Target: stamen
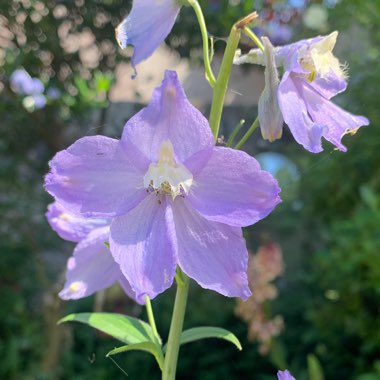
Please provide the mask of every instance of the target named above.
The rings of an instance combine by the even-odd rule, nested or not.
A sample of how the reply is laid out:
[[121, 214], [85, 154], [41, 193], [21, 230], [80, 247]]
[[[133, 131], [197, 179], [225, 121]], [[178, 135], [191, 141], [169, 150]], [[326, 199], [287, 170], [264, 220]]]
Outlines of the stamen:
[[149, 191], [155, 191], [157, 195], [161, 194], [166, 195], [170, 195], [174, 200], [177, 195], [185, 195], [188, 193], [193, 181], [193, 177], [190, 171], [183, 165], [175, 162], [174, 155], [174, 149], [172, 144], [168, 139], [161, 144], [159, 155], [159, 159], [157, 163], [151, 163], [147, 172], [144, 177], [144, 187]]

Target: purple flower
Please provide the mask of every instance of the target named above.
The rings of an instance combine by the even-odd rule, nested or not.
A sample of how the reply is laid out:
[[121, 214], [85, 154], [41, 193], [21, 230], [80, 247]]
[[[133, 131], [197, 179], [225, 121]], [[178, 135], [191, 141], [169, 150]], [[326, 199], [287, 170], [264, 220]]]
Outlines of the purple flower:
[[44, 92], [44, 86], [42, 82], [37, 78], [32, 78], [25, 70], [21, 69], [16, 69], [12, 74], [10, 78], [10, 84], [13, 91], [22, 95], [27, 95], [40, 94]]
[[61, 91], [56, 87], [50, 87], [50, 89], [49, 87], [46, 94], [49, 99], [53, 100], [58, 100], [61, 96]]
[[[322, 151], [322, 136], [333, 144], [341, 151], [347, 150], [341, 141], [344, 135], [355, 133], [362, 126], [369, 124], [368, 118], [354, 115], [333, 104], [330, 99], [346, 89], [347, 83], [346, 69], [332, 53], [339, 32], [334, 32], [329, 35], [301, 41], [275, 49], [276, 61], [277, 66], [283, 66], [285, 71], [279, 86], [278, 93], [279, 104], [284, 120], [297, 142], [310, 152], [317, 153]], [[238, 64], [246, 62], [264, 64], [263, 54], [255, 48], [247, 56], [238, 57], [234, 62]]]
[[134, 0], [131, 12], [116, 29], [116, 37], [120, 47], [124, 49], [129, 45], [134, 45], [134, 52], [132, 58], [132, 66], [134, 67], [142, 61], [148, 58], [164, 40], [171, 30], [181, 7], [180, 1], [176, 0]]
[[33, 93], [34, 91], [34, 83], [32, 78], [31, 77], [25, 70], [21, 69], [16, 69], [12, 74], [10, 78], [10, 85], [13, 91], [20, 94], [25, 95], [29, 95]]
[[274, 44], [283, 44], [291, 40], [292, 36], [293, 36], [293, 32], [292, 28], [288, 25], [277, 21], [272, 21], [267, 24], [267, 25], [266, 29], [270, 38]]
[[295, 378], [290, 374], [291, 373], [287, 370], [283, 371], [279, 371], [277, 372], [278, 380], [295, 380]]
[[26, 108], [30, 110], [40, 109], [46, 106], [46, 99], [43, 93], [45, 89], [44, 85], [40, 79], [31, 77], [25, 70], [21, 69], [16, 69], [12, 74], [10, 78], [10, 85], [13, 91], [21, 95], [28, 95], [24, 98], [23, 103]]
[[46, 215], [50, 225], [58, 234], [61, 238], [71, 241], [78, 242], [74, 250], [73, 254], [69, 259], [67, 263], [66, 281], [64, 287], [59, 295], [63, 300], [73, 299], [77, 299], [89, 296], [98, 291], [106, 288], [117, 282], [121, 285], [124, 290], [132, 299], [136, 297], [128, 282], [122, 274], [119, 267], [113, 258], [106, 244], [109, 240], [109, 230], [110, 220], [105, 219], [85, 218], [77, 216], [72, 214], [56, 202], [48, 206], [48, 211]]
[[249, 298], [250, 294], [247, 278], [247, 265], [248, 257], [241, 227], [250, 225], [267, 216], [280, 201], [278, 194], [280, 190], [275, 179], [268, 173], [261, 170], [257, 161], [243, 152], [221, 147], [215, 147], [212, 134], [207, 121], [188, 101], [175, 72], [167, 71], [162, 85], [155, 90], [150, 104], [127, 122], [120, 141], [102, 136], [85, 137], [79, 140], [66, 150], [59, 152], [50, 163], [51, 172], [46, 177], [45, 189], [71, 212], [88, 217], [102, 217], [113, 218], [110, 227], [110, 246], [112, 255], [141, 302], [147, 294], [151, 299], [171, 286], [177, 265], [190, 277], [197, 281], [201, 286], [231, 297]]

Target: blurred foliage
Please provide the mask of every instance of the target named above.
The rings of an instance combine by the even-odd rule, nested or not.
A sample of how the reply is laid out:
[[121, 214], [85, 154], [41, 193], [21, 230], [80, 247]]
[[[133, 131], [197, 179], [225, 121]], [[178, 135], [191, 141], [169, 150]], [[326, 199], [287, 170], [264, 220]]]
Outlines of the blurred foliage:
[[[288, 357], [301, 378], [305, 364], [299, 359], [312, 352], [319, 359], [327, 380], [344, 378], [359, 380], [380, 378], [379, 366], [380, 348], [379, 343], [380, 287], [379, 255], [380, 239], [380, 170], [377, 152], [380, 148], [379, 132], [380, 116], [376, 93], [380, 77], [378, 66], [380, 35], [378, 28], [380, 21], [380, 3], [343, 0], [330, 12], [330, 22], [333, 28], [343, 31], [341, 49], [350, 65], [351, 76], [349, 90], [337, 100], [353, 112], [364, 114], [370, 119], [371, 125], [358, 132], [356, 136], [344, 138], [349, 150], [344, 154], [334, 151], [327, 152], [322, 156], [297, 159], [304, 171], [301, 182], [302, 201], [304, 205], [298, 233], [303, 244], [303, 255], [308, 255], [301, 271], [292, 273], [288, 289], [284, 290], [281, 307], [284, 311], [288, 329], [284, 336], [284, 342], [288, 349]], [[291, 301], [288, 291], [298, 295], [296, 304]], [[288, 311], [291, 304], [297, 311]], [[298, 321], [300, 330], [294, 325]]]
[[[42, 178], [52, 155], [78, 137], [88, 132], [89, 126], [103, 124], [115, 67], [120, 60], [126, 60], [115, 45], [113, 29], [128, 11], [132, 2], [121, 0], [72, 1], [50, 0], [20, 0], [0, 2], [0, 23], [11, 32], [0, 36], [0, 45], [6, 49], [0, 69], [0, 210], [1, 214], [0, 307], [0, 379], [74, 379], [79, 380], [123, 378], [123, 372], [103, 355], [115, 346], [116, 342], [83, 326], [56, 327], [55, 322], [64, 314], [91, 310], [96, 302], [94, 297], [63, 305], [55, 296], [61, 285], [58, 277], [73, 246], [59, 240], [48, 227], [43, 217], [48, 199], [42, 188]], [[277, 351], [267, 358], [260, 357], [255, 346], [246, 341], [246, 326], [233, 316], [234, 301], [192, 286], [185, 327], [213, 324], [232, 330], [243, 343], [244, 351], [240, 353], [226, 343], [212, 340], [185, 346], [181, 351], [178, 379], [274, 379], [276, 370], [271, 362], [285, 362], [297, 380], [308, 379], [307, 357], [314, 357], [313, 371], [331, 379], [375, 380], [380, 378], [379, 294], [380, 178], [378, 129], [380, 124], [380, 109], [378, 105], [380, 42], [380, 2], [374, 1], [342, 0], [328, 12], [330, 26], [344, 31], [348, 42], [344, 56], [350, 64], [350, 90], [338, 99], [346, 108], [369, 117], [372, 125], [364, 128], [354, 137], [344, 138], [350, 150], [344, 154], [327, 149], [322, 155], [311, 156], [292, 143], [284, 142], [279, 150], [290, 157], [300, 168], [301, 177], [297, 191], [299, 199], [285, 203], [264, 222], [246, 231], [250, 248], [257, 246], [261, 235], [269, 232], [283, 248], [287, 264], [287, 274], [278, 283], [280, 296], [273, 306], [273, 312], [284, 315], [286, 330], [275, 346]], [[58, 99], [50, 100], [44, 109], [30, 113], [22, 107], [22, 99], [11, 91], [8, 81], [10, 74], [20, 66], [44, 82], [46, 88], [57, 87], [63, 95]], [[202, 2], [210, 34], [225, 38], [232, 23], [253, 9], [287, 2], [283, 1], [204, 1]], [[193, 32], [197, 26], [191, 8], [185, 8], [167, 42], [184, 56], [198, 61], [200, 36]], [[155, 361], [142, 353], [131, 353], [114, 358], [132, 379], [150, 379], [158, 377]], [[172, 290], [154, 300], [158, 327], [164, 338], [167, 336], [173, 297]], [[107, 311], [127, 312], [135, 315], [141, 313], [113, 289], [108, 294]], [[311, 34], [296, 24], [302, 35]], [[80, 39], [80, 44], [73, 44], [73, 39]], [[89, 39], [81, 40], [80, 33]]]

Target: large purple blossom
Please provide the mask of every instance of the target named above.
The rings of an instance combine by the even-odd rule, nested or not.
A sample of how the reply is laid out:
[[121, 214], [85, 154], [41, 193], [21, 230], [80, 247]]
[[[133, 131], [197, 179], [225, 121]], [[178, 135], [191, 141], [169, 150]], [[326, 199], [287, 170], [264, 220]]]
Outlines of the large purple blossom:
[[134, 67], [142, 61], [148, 58], [164, 40], [171, 30], [180, 10], [181, 5], [179, 0], [134, 0], [130, 14], [128, 15], [116, 29], [116, 36], [120, 47], [124, 49], [129, 45], [134, 45], [134, 52], [132, 58], [132, 66]]
[[277, 374], [278, 380], [295, 380], [295, 378], [290, 374], [291, 373], [287, 370], [283, 371], [278, 371]]
[[[370, 124], [368, 119], [362, 116], [356, 116], [335, 105], [330, 99], [347, 88], [346, 69], [331, 52], [335, 45], [338, 33], [334, 32], [329, 35], [301, 41], [275, 49], [276, 65], [284, 67], [284, 74], [278, 88], [278, 98], [279, 106], [285, 122], [288, 126], [296, 141], [311, 152], [317, 153], [323, 150], [321, 141], [323, 137], [342, 151], [347, 150], [341, 141], [344, 135], [355, 133], [359, 127]], [[246, 55], [236, 59], [235, 63], [240, 64], [246, 62], [265, 64], [263, 55], [259, 50], [255, 49]]]
[[59, 295], [64, 300], [83, 298], [108, 287], [118, 282], [126, 293], [132, 298], [136, 297], [128, 282], [122, 274], [118, 265], [113, 258], [107, 245], [109, 238], [109, 230], [110, 220], [98, 218], [85, 218], [72, 214], [56, 202], [49, 206], [46, 215], [49, 223], [54, 230], [64, 239], [78, 243], [75, 248], [72, 256], [68, 259], [65, 285]]
[[102, 217], [113, 218], [110, 227], [110, 246], [112, 255], [141, 302], [147, 294], [151, 299], [171, 286], [177, 266], [202, 286], [230, 297], [248, 298], [250, 294], [246, 273], [248, 257], [241, 227], [250, 225], [267, 216], [280, 201], [278, 194], [280, 190], [275, 179], [268, 173], [261, 170], [257, 161], [243, 152], [221, 147], [215, 147], [212, 134], [207, 121], [188, 101], [175, 72], [167, 71], [162, 85], [155, 90], [150, 104], [127, 122], [121, 141], [101, 136], [86, 137], [79, 140], [66, 150], [59, 152], [50, 163], [51, 170], [46, 179], [46, 190], [71, 212], [88, 217]]

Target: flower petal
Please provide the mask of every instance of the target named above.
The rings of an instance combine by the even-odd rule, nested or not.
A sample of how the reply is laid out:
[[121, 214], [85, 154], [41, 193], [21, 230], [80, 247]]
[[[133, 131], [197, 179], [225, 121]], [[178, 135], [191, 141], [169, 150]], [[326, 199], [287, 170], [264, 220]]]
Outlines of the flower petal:
[[125, 293], [132, 299], [141, 304], [145, 304], [145, 300], [142, 302], [137, 300], [136, 295], [127, 279], [125, 277], [120, 270], [119, 284]]
[[341, 92], [345, 91], [347, 87], [347, 79], [340, 77], [331, 70], [324, 78], [318, 77], [310, 83], [310, 86], [314, 88], [318, 92], [327, 99], [329, 99]]
[[213, 138], [208, 122], [202, 114], [194, 107], [189, 102], [178, 79], [176, 72], [172, 71], [166, 71], [162, 85], [155, 90], [151, 101], [148, 106], [138, 113], [128, 121], [125, 127], [121, 141], [125, 147], [126, 151], [131, 152], [137, 157], [143, 156], [150, 162], [157, 162], [159, 157], [159, 150], [163, 141], [168, 140], [172, 143], [177, 162], [183, 163], [197, 153], [214, 145]]
[[285, 122], [288, 126], [295, 140], [310, 152], [317, 153], [322, 151], [321, 139], [324, 132], [324, 127], [314, 122], [310, 117], [304, 100], [298, 89], [297, 84], [302, 83], [303, 79], [294, 77], [288, 73], [285, 73], [279, 87], [279, 103]]
[[138, 204], [146, 195], [143, 185], [143, 173], [136, 167], [136, 160], [132, 161], [123, 150], [118, 140], [100, 136], [83, 137], [77, 141], [66, 150], [57, 153], [50, 163], [51, 172], [47, 175], [45, 183], [46, 190], [52, 195], [70, 212], [88, 217], [108, 217], [124, 213]]
[[132, 66], [134, 67], [139, 63], [149, 57], [154, 51], [164, 40], [171, 30], [173, 26], [180, 9], [180, 5], [174, 0], [134, 0], [131, 12], [116, 29], [116, 36], [120, 46], [124, 49], [130, 44], [134, 46], [134, 52], [132, 58]]
[[346, 134], [351, 133], [355, 133], [361, 126], [365, 126], [369, 124], [368, 119], [362, 116], [354, 115], [344, 110], [336, 105], [330, 100], [326, 99], [314, 90], [311, 86], [306, 83], [302, 83], [302, 94], [305, 100], [307, 107], [309, 113], [316, 123], [325, 127], [324, 130], [323, 137], [325, 138], [337, 147], [340, 151], [347, 151], [347, 149], [341, 142], [342, 137]]
[[61, 205], [57, 201], [48, 206], [48, 210], [46, 216], [51, 227], [60, 237], [66, 240], [77, 242], [87, 237], [88, 234], [93, 230], [97, 228], [106, 226], [110, 224], [110, 220], [103, 218], [84, 218], [70, 213]]
[[144, 303], [145, 294], [152, 298], [171, 286], [175, 274], [176, 264], [176, 245], [171, 210], [167, 205], [165, 197], [162, 201], [153, 193], [127, 214], [115, 218], [111, 225], [110, 248], [115, 261], [119, 264], [122, 272], [130, 283], [133, 290], [136, 294], [136, 298], [140, 303]]
[[88, 235], [88, 237], [80, 242], [75, 248], [73, 256], [69, 258], [67, 265], [66, 282], [63, 289], [58, 295], [64, 300], [73, 299], [77, 299], [86, 297], [98, 291], [106, 288], [114, 284], [120, 278], [120, 271], [119, 267], [115, 262], [109, 250], [104, 243], [108, 241], [109, 235], [109, 227], [105, 227], [96, 229]]
[[291, 373], [287, 370], [283, 371], [278, 371], [277, 374], [278, 380], [295, 380], [295, 378], [290, 374]]
[[207, 219], [239, 227], [250, 225], [267, 216], [280, 201], [279, 193], [280, 189], [275, 179], [267, 172], [261, 170], [258, 162], [253, 158], [244, 152], [235, 150], [229, 148], [215, 147], [212, 155], [205, 167], [194, 178], [194, 183], [187, 198], [191, 205]]
[[246, 300], [251, 294], [248, 285], [247, 271], [248, 261], [248, 255], [244, 238], [243, 240], [241, 229], [210, 221], [204, 218], [181, 198], [177, 198], [173, 203], [173, 210], [178, 246], [178, 260], [180, 268], [190, 277], [204, 288], [210, 289], [229, 297], [239, 297]]

